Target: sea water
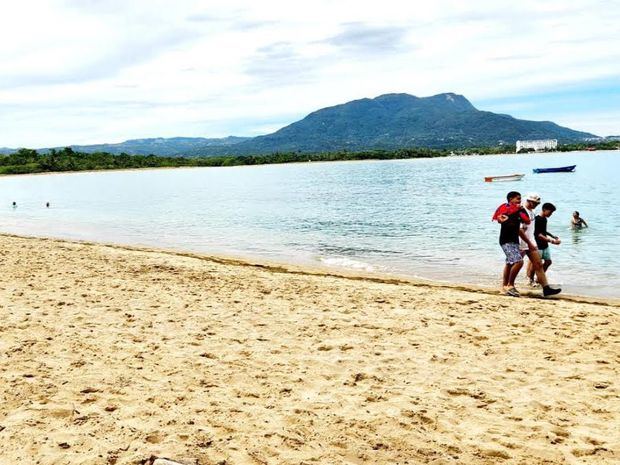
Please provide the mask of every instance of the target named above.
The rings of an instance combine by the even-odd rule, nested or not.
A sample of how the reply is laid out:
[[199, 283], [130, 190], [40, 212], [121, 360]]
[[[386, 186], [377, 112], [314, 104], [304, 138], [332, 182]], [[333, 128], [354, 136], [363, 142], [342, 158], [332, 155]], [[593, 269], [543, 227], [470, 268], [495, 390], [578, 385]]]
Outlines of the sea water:
[[[551, 246], [553, 264], [549, 273], [550, 281], [572, 293], [620, 297], [620, 182], [620, 151], [516, 155], [476, 156], [405, 160], [317, 163], [233, 167], [94, 172], [0, 177], [0, 232], [180, 249], [208, 253], [382, 273], [392, 273], [436, 280], [497, 286], [504, 258], [498, 243], [499, 226], [491, 221], [492, 214], [510, 190], [539, 193], [543, 202], [553, 202], [558, 209], [550, 219], [548, 229], [563, 240], [561, 246]], [[577, 164], [575, 173], [533, 174], [532, 168], [561, 166]], [[526, 173], [523, 181], [484, 183], [484, 176]], [[578, 231], [570, 229], [571, 213], [578, 209], [591, 227]]]

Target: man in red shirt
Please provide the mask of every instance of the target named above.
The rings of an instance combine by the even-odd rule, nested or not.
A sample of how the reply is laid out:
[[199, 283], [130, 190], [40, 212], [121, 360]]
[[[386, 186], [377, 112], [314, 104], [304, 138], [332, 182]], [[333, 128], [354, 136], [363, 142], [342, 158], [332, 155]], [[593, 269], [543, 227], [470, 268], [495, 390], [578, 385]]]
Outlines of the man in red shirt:
[[521, 223], [529, 224], [530, 218], [521, 206], [521, 193], [514, 191], [507, 193], [507, 203], [500, 205], [496, 210], [492, 219], [501, 224], [499, 240], [500, 245], [506, 256], [506, 262], [503, 271], [502, 291], [507, 295], [518, 297], [521, 296], [515, 287], [515, 281], [523, 265], [523, 260], [519, 248], [519, 239], [521, 232]]

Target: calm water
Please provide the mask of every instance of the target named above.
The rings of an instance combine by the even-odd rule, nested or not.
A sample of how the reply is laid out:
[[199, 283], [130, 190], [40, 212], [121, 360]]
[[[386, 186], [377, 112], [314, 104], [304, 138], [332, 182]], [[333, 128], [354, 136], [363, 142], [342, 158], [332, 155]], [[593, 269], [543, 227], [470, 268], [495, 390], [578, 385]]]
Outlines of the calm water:
[[[0, 228], [3, 232], [176, 248], [197, 251], [388, 273], [495, 286], [504, 260], [498, 244], [498, 226], [489, 220], [508, 190], [535, 191], [559, 208], [549, 222], [549, 230], [564, 239], [562, 245], [551, 248], [554, 262], [549, 275], [552, 283], [562, 284], [567, 292], [594, 295], [620, 296], [620, 210], [616, 205], [620, 196], [620, 152], [590, 152], [582, 153], [464, 157], [412, 160], [297, 164], [226, 168], [206, 168], [0, 177]], [[483, 183], [484, 175], [527, 173], [523, 181], [506, 183]], [[577, 233], [568, 228], [572, 210], [579, 210], [592, 227]], [[532, 168], [578, 164], [576, 173], [532, 174]], [[48, 200], [52, 208], [43, 207]]]

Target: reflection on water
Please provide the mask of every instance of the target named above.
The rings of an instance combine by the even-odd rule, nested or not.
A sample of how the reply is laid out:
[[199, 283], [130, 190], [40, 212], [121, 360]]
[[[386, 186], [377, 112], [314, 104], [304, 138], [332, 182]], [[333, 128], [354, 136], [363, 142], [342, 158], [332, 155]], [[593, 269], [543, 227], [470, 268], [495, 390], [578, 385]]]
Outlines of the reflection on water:
[[[391, 273], [495, 286], [504, 260], [498, 241], [499, 226], [491, 221], [491, 215], [508, 190], [539, 193], [543, 202], [553, 202], [558, 209], [549, 221], [549, 230], [565, 240], [554, 249], [550, 279], [570, 292], [620, 295], [620, 277], [616, 266], [620, 260], [620, 241], [616, 240], [620, 224], [620, 210], [613, 205], [620, 192], [615, 176], [620, 171], [619, 152], [516, 155], [409, 160], [276, 165], [251, 167], [178, 169], [7, 177], [0, 178], [0, 229], [6, 232], [179, 248], [209, 253], [219, 253]], [[484, 183], [484, 176], [525, 172], [523, 181], [508, 183]], [[595, 227], [581, 231], [571, 230], [569, 223], [573, 210], [578, 210]], [[577, 164], [576, 173], [532, 174], [532, 168]], [[11, 209], [13, 200], [20, 207]]]
[[571, 231], [572, 243], [575, 245], [579, 244], [583, 240], [586, 229], [576, 228], [571, 227]]

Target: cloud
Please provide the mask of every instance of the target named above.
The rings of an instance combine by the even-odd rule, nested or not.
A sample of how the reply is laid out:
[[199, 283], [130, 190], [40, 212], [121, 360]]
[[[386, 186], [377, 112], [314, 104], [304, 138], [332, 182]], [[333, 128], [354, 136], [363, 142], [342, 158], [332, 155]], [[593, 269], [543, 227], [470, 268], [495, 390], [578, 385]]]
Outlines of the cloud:
[[48, 67], [44, 66], [23, 72], [3, 73], [0, 77], [0, 88], [10, 88], [78, 83], [114, 76], [124, 69], [148, 61], [169, 50], [187, 43], [200, 36], [195, 31], [180, 29], [171, 29], [162, 31], [156, 34], [133, 37], [126, 35], [120, 36], [112, 46], [89, 54], [78, 53], [79, 62], [74, 61], [60, 64], [60, 66]]
[[62, 3], [69, 9], [76, 10], [92, 14], [116, 14], [123, 13], [132, 7], [124, 0], [64, 0]]
[[219, 22], [223, 20], [223, 18], [208, 14], [204, 13], [196, 13], [198, 14], [193, 14], [186, 17], [187, 21], [201, 23], [208, 23]]
[[243, 31], [248, 31], [271, 26], [277, 24], [277, 21], [267, 20], [249, 20], [239, 19], [244, 16], [238, 10], [233, 13], [228, 11], [228, 14], [220, 14], [206, 13], [202, 12], [189, 15], [185, 19], [190, 22], [205, 24], [214, 24], [228, 28], [232, 30]]
[[616, 110], [620, 107], [620, 75], [612, 79], [605, 79], [568, 84], [540, 89], [539, 91], [507, 97], [480, 100], [475, 103], [491, 111], [509, 113], [513, 116], [526, 119], [543, 120], [551, 120], [557, 123], [600, 135], [608, 135], [613, 133], [620, 132], [620, 118]]
[[489, 58], [490, 61], [512, 61], [529, 60], [538, 59], [544, 56], [541, 54], [515, 54], [511, 55], [507, 55], [494, 57]]
[[389, 26], [378, 26], [357, 22], [347, 23], [342, 25], [342, 31], [335, 35], [322, 41], [342, 50], [346, 54], [365, 57], [398, 52], [406, 49], [411, 51], [412, 47], [407, 45], [405, 40], [407, 36], [408, 28], [391, 25]]
[[232, 27], [233, 29], [241, 31], [249, 31], [258, 29], [271, 27], [276, 25], [279, 23], [276, 21], [243, 21], [235, 23]]
[[571, 113], [563, 114], [557, 116], [556, 121], [558, 124], [569, 127], [577, 127], [584, 131], [604, 136], [616, 136], [620, 135], [620, 122], [617, 111], [596, 111], [592, 112], [580, 112], [575, 114]]
[[294, 83], [297, 85], [304, 83], [311, 82], [315, 76], [315, 71], [318, 66], [317, 60], [310, 57], [304, 57], [295, 47], [293, 43], [287, 42], [275, 42], [257, 49], [255, 54], [249, 59], [245, 67], [245, 72], [255, 80], [261, 86], [267, 86], [286, 83]]
[[302, 42], [280, 41], [269, 43], [258, 48], [247, 60], [244, 70], [252, 79], [255, 86], [262, 88], [275, 85], [292, 85], [313, 84], [345, 59], [381, 59], [394, 53], [411, 50], [404, 41], [408, 30], [404, 27], [383, 27], [360, 23], [338, 24], [339, 32], [326, 38]]
[[617, 1], [599, 0], [498, 2], [494, 0], [411, 2], [388, 0], [378, 3], [349, 0], [301, 2], [230, 0], [175, 0], [24, 0], [8, 3], [3, 10], [3, 35], [8, 39], [0, 42], [0, 146], [47, 146], [163, 135], [247, 135], [290, 122], [319, 108], [391, 92], [406, 92], [423, 97], [450, 90], [470, 98], [480, 109], [499, 111], [523, 118], [584, 122], [592, 133], [606, 133], [616, 115], [620, 122], [620, 103], [617, 96], [620, 61], [620, 9]]

